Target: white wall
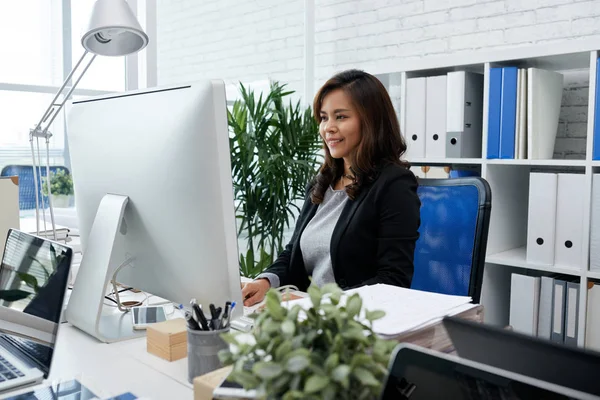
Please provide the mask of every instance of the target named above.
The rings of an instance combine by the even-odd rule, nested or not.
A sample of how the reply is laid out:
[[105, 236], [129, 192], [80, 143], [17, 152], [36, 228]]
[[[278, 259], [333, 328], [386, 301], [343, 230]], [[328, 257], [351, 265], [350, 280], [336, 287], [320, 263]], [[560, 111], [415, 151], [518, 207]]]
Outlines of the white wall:
[[[421, 57], [438, 57], [450, 53], [469, 52], [535, 44], [549, 46], [553, 43], [586, 36], [600, 39], [600, 1], [554, 0], [315, 0], [315, 89], [336, 71], [351, 68], [360, 68], [375, 73], [395, 71], [403, 63]], [[290, 88], [302, 93], [304, 72], [303, 49], [304, 0], [158, 0], [158, 84], [175, 83], [209, 77], [218, 77], [230, 82], [250, 82], [270, 78], [290, 83]], [[565, 98], [556, 148], [556, 157], [582, 158], [585, 147], [585, 128], [588, 80], [581, 72], [566, 76]]]

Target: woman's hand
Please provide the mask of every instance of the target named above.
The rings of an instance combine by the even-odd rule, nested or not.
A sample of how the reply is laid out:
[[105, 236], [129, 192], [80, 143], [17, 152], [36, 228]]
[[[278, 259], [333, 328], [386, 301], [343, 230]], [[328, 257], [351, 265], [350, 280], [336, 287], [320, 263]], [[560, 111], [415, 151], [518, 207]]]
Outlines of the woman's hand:
[[245, 284], [242, 289], [242, 295], [244, 306], [251, 306], [260, 302], [265, 298], [267, 292], [271, 287], [270, 283], [268, 279], [261, 278], [255, 281], [250, 282]]

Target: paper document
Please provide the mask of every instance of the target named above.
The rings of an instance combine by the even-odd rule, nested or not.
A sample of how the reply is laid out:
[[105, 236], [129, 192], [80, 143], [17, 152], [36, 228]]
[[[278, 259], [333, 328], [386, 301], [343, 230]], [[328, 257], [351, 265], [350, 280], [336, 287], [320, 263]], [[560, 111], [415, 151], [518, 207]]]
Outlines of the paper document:
[[[363, 303], [363, 310], [383, 310], [386, 314], [384, 318], [374, 321], [373, 328], [374, 332], [382, 336], [393, 336], [412, 331], [437, 321], [447, 315], [456, 314], [457, 310], [464, 311], [465, 305], [471, 303], [472, 299], [468, 296], [455, 296], [415, 290], [384, 284], [376, 284], [346, 291], [340, 302], [341, 307], [345, 304], [345, 300], [352, 294], [357, 293], [361, 296]], [[288, 306], [299, 304], [306, 310], [312, 306], [310, 298], [305, 298], [300, 300], [289, 301]]]

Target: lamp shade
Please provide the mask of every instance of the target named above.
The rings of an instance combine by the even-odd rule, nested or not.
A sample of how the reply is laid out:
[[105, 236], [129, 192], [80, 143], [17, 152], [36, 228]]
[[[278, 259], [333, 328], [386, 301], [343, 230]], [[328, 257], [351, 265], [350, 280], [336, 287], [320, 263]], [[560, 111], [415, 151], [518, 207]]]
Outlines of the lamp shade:
[[142, 29], [133, 12], [125, 0], [97, 0], [93, 7], [89, 24], [81, 40], [83, 47], [88, 51], [95, 54], [106, 56], [122, 56], [138, 52], [148, 45], [148, 36]]

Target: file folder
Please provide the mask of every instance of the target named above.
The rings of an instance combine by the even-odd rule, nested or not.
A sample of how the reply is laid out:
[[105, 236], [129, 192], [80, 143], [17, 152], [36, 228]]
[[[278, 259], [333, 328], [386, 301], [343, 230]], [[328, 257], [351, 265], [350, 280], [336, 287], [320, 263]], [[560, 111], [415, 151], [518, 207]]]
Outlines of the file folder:
[[522, 68], [518, 69], [518, 84], [517, 105], [516, 126], [515, 159], [527, 159], [527, 70]]
[[590, 240], [590, 270], [600, 271], [600, 174], [593, 174], [592, 188], [591, 213]]
[[557, 279], [554, 280], [554, 292], [552, 316], [552, 328], [551, 341], [559, 343], [564, 343], [564, 332], [565, 314], [566, 294], [565, 296], [566, 288], [566, 281]]
[[510, 311], [509, 322], [514, 331], [528, 334], [533, 336], [537, 336], [538, 326], [539, 299], [540, 293], [540, 278], [527, 276], [514, 273], [511, 276], [510, 307]]
[[580, 284], [575, 282], [567, 282], [566, 304], [565, 307], [565, 345], [577, 346], [578, 326], [579, 302], [579, 290]]
[[600, 59], [596, 59], [596, 82], [595, 95], [594, 118], [593, 143], [593, 147], [592, 156], [593, 160], [600, 160]]
[[587, 291], [588, 289], [587, 303], [586, 318], [585, 341], [585, 347], [591, 349], [595, 350], [600, 352], [600, 284], [595, 284], [592, 282], [588, 282]]
[[555, 225], [557, 210], [557, 198], [558, 176], [554, 173], [541, 173], [535, 172], [530, 174], [527, 235], [527, 242], [526, 257], [527, 263], [542, 265], [553, 265], [555, 260]]
[[446, 139], [446, 158], [481, 158], [482, 136], [483, 88], [483, 75], [464, 71], [455, 71], [447, 73], [447, 105], [446, 128], [447, 132]]
[[446, 157], [446, 144], [447, 84], [447, 78], [446, 75], [426, 77], [426, 129], [425, 156], [428, 159], [438, 159]]
[[498, 68], [490, 68], [490, 72], [488, 111], [488, 127], [487, 150], [487, 159], [496, 159], [500, 158], [500, 138], [501, 116], [502, 88], [502, 68], [496, 67]]
[[563, 173], [559, 173], [558, 177], [556, 211], [555, 266], [564, 268], [581, 269], [583, 262], [583, 227], [584, 195], [585, 175], [581, 174]]
[[517, 99], [517, 89], [518, 71], [516, 67], [504, 67], [502, 70], [502, 91], [501, 114], [500, 139], [500, 159], [514, 159], [515, 154], [516, 121]]
[[405, 138], [407, 146], [405, 157], [409, 162], [414, 159], [425, 157], [425, 151], [426, 139], [425, 135], [426, 119], [426, 78], [410, 78], [406, 80], [406, 127]]
[[554, 286], [554, 279], [550, 277], [545, 276], [541, 277], [539, 306], [538, 323], [538, 337], [540, 337], [549, 340], [551, 339], [552, 325], [553, 292]]

